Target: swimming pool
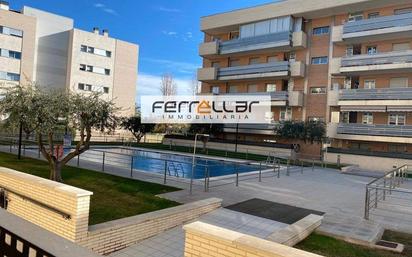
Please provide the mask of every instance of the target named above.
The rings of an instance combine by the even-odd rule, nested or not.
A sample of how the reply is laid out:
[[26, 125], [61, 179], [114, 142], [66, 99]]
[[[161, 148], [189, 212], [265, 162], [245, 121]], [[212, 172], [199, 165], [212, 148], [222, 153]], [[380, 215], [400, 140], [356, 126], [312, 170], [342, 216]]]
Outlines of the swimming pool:
[[[115, 162], [116, 154], [128, 155], [133, 156], [133, 163], [130, 158], [128, 166], [132, 165], [133, 169], [153, 173], [164, 173], [166, 168], [167, 175], [185, 178], [191, 178], [192, 172], [192, 157], [187, 155], [167, 153], [145, 150], [138, 150], [122, 148], [105, 148], [103, 149], [94, 149], [100, 151], [105, 151], [106, 161], [109, 164]], [[200, 179], [206, 176], [214, 177], [237, 174], [237, 172], [242, 173], [250, 172], [259, 170], [259, 166], [245, 163], [240, 163], [199, 157], [195, 157], [195, 167], [193, 177], [195, 179]], [[94, 151], [88, 151], [86, 155], [90, 156]]]

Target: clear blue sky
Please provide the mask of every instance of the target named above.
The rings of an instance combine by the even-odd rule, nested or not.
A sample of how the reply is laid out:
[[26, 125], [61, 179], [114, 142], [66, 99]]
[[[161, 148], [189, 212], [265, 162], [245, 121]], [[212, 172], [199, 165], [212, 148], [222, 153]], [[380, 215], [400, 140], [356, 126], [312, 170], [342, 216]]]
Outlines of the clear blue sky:
[[139, 73], [138, 94], [158, 94], [159, 78], [165, 72], [173, 74], [178, 85], [178, 90], [180, 94], [188, 93], [187, 85], [193, 76], [196, 70], [201, 64], [201, 60], [198, 54], [198, 45], [203, 39], [202, 33], [199, 31], [200, 17], [225, 11], [267, 3], [275, 0], [149, 0], [48, 0], [9, 0], [11, 7], [18, 10], [25, 5], [69, 17], [75, 19], [75, 27], [85, 30], [90, 30], [94, 27], [105, 28], [109, 29], [111, 36], [140, 45]]

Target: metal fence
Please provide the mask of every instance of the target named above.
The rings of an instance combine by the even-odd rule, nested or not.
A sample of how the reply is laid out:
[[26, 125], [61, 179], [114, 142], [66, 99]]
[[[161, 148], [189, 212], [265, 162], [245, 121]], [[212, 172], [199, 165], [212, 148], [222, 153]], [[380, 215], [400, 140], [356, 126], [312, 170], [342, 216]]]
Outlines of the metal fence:
[[377, 208], [380, 201], [385, 201], [388, 195], [390, 195], [394, 192], [405, 194], [412, 194], [412, 191], [400, 189], [401, 184], [405, 182], [408, 178], [408, 164], [403, 166], [395, 169], [387, 173], [383, 176], [374, 180], [366, 185], [365, 203], [364, 214], [364, 218], [368, 221], [372, 209]]

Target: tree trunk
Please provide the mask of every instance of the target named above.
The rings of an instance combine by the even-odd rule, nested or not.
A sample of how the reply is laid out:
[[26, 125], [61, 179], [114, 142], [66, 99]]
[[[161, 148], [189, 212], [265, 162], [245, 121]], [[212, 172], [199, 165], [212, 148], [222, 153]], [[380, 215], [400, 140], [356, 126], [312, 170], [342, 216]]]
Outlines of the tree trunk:
[[63, 166], [61, 161], [53, 161], [50, 165], [50, 179], [59, 182], [63, 182], [61, 173], [62, 175], [61, 169], [62, 171], [62, 166]]

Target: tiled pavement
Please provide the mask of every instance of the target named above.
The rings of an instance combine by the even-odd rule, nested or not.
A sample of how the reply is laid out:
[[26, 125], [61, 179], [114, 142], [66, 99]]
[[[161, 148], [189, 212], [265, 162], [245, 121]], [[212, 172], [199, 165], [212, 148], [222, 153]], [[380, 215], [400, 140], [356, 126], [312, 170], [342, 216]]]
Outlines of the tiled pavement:
[[[222, 208], [221, 208], [199, 218], [200, 221], [233, 230], [242, 233], [262, 238], [265, 238], [275, 231], [287, 226], [287, 224], [281, 223], [274, 221]], [[154, 237], [145, 240], [132, 246], [111, 254], [110, 257], [182, 257], [184, 250], [184, 232], [181, 226], [175, 228], [162, 233]]]

